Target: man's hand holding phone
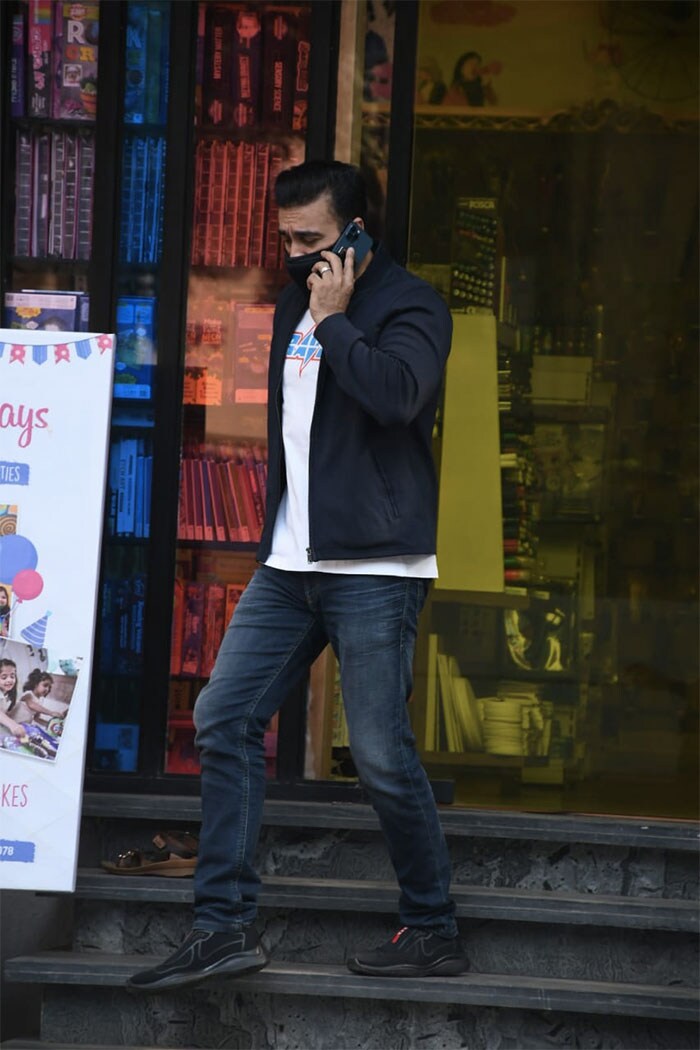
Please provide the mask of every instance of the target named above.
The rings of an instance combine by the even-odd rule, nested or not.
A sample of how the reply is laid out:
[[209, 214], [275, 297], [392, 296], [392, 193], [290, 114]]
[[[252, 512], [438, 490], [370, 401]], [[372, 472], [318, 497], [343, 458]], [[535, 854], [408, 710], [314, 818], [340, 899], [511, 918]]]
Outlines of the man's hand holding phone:
[[349, 222], [330, 251], [322, 251], [322, 261], [315, 266], [307, 282], [310, 293], [309, 307], [312, 317], [317, 324], [333, 313], [345, 312], [353, 292], [356, 267], [359, 268], [373, 247], [372, 240], [363, 228], [354, 222]]
[[317, 324], [332, 314], [346, 311], [354, 286], [354, 250], [350, 249], [342, 260], [330, 250], [322, 252], [323, 259], [314, 268], [306, 283], [310, 293], [309, 308], [313, 319]]

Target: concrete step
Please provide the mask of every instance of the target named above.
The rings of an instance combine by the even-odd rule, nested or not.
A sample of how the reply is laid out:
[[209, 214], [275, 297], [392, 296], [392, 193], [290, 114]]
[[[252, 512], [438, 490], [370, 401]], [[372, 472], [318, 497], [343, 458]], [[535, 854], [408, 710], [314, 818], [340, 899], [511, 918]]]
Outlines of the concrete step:
[[[453, 978], [380, 978], [353, 975], [342, 966], [274, 962], [259, 973], [231, 978], [217, 978], [216, 983], [224, 982], [231, 991], [328, 998], [396, 1001], [464, 1006], [504, 1007], [515, 1009], [556, 1011], [663, 1019], [670, 1021], [698, 1021], [700, 998], [694, 989], [651, 985], [522, 977], [494, 974], [470, 974]], [[51, 951], [9, 959], [5, 966], [5, 977], [10, 982], [118, 988], [135, 971], [154, 965], [159, 960], [153, 956], [111, 954], [92, 952]], [[124, 1010], [135, 994], [124, 988]], [[173, 993], [179, 1000], [185, 993], [181, 988]]]
[[57, 1042], [38, 1039], [18, 1038], [0, 1042], [0, 1050], [78, 1050], [127, 1050], [178, 1050], [175, 1048], [149, 1046], [129, 1047], [91, 1043], [93, 1044]]
[[[452, 892], [459, 918], [508, 920], [522, 922], [584, 925], [696, 933], [700, 928], [700, 910], [694, 901], [645, 897], [581, 894], [498, 887], [452, 885]], [[311, 879], [288, 876], [263, 876], [259, 904], [266, 908], [282, 907], [308, 910], [392, 913], [397, 911], [398, 891], [396, 885], [388, 881], [370, 880]], [[79, 870], [76, 887], [76, 897], [84, 900], [142, 902], [165, 904], [190, 904], [193, 898], [192, 879], [151, 876], [130, 876], [110, 875], [100, 869]]]
[[[520, 812], [495, 809], [462, 809], [441, 807], [440, 818], [446, 833], [453, 836], [597, 844], [694, 852], [700, 851], [700, 832], [695, 822], [640, 818]], [[201, 819], [201, 804], [197, 796], [187, 796], [89, 792], [84, 795], [82, 813], [84, 817], [94, 817], [142, 820], [166, 826], [168, 822], [198, 823]], [[282, 827], [342, 829], [348, 831], [379, 830], [377, 818], [371, 806], [358, 802], [334, 802], [326, 803], [269, 799], [265, 803], [263, 820], [266, 825]]]

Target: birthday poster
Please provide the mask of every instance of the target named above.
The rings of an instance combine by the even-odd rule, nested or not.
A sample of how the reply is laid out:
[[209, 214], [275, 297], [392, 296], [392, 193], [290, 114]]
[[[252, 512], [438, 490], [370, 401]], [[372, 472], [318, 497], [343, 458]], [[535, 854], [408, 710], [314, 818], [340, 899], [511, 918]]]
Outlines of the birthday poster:
[[97, 599], [112, 386], [114, 335], [0, 329], [0, 888], [73, 891], [75, 880]]

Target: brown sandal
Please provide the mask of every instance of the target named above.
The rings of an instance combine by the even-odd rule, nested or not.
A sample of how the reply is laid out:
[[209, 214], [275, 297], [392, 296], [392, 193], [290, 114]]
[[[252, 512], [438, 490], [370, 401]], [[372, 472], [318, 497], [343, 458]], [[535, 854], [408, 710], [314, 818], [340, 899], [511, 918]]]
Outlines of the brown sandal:
[[199, 843], [197, 837], [189, 832], [165, 831], [156, 833], [152, 841], [156, 848], [153, 852], [131, 849], [119, 854], [116, 861], [102, 861], [101, 865], [109, 873], [122, 875], [160, 875], [166, 877], [186, 877], [194, 874]]

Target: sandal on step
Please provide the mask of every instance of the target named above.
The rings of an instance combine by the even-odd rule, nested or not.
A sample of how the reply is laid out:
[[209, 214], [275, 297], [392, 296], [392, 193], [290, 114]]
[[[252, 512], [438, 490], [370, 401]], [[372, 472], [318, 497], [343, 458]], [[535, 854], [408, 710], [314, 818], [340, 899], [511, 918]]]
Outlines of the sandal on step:
[[159, 875], [167, 877], [186, 877], [194, 874], [199, 843], [197, 837], [189, 832], [165, 831], [156, 833], [152, 841], [156, 849], [148, 852], [137, 849], [131, 849], [119, 854], [116, 861], [102, 861], [101, 865], [109, 873], [123, 875]]

